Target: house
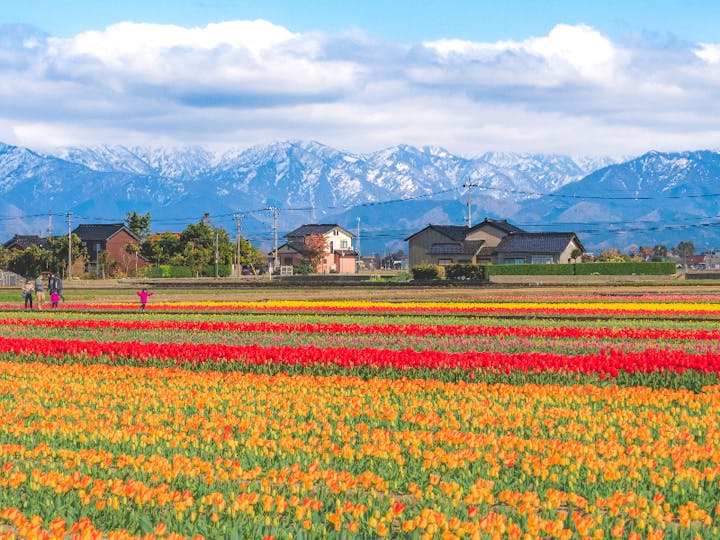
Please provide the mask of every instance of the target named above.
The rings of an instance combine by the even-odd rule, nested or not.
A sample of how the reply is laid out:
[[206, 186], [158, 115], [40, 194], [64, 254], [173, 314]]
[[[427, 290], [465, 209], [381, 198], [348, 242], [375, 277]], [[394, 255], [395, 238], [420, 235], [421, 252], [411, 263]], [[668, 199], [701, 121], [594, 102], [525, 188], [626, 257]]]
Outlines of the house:
[[132, 254], [127, 251], [127, 244], [133, 244], [139, 251], [140, 243], [140, 238], [121, 222], [115, 224], [88, 224], [80, 225], [72, 232], [80, 238], [81, 247], [87, 250], [86, 272], [99, 276], [103, 269], [105, 256], [109, 264], [115, 263], [123, 273], [128, 273], [134, 269], [144, 267], [148, 262], [138, 254]]
[[524, 231], [504, 220], [487, 218], [473, 227], [446, 225], [430, 225], [404, 239], [409, 243], [409, 267], [427, 263], [441, 265], [478, 263], [477, 257], [481, 249], [497, 246], [506, 235]]
[[712, 249], [706, 252], [705, 257], [705, 269], [720, 269], [720, 251]]
[[[317, 266], [316, 273], [357, 273], [357, 254], [352, 245], [353, 234], [336, 224], [305, 224], [290, 232], [285, 235], [286, 242], [278, 247], [277, 257], [279, 266], [293, 266], [306, 259], [305, 250], [305, 244], [307, 236], [317, 234], [324, 235], [326, 242], [325, 246], [326, 253]], [[272, 261], [275, 255], [272, 251], [269, 256]]]
[[574, 233], [555, 232], [533, 233], [527, 232], [503, 220], [487, 219], [471, 227], [446, 225], [430, 225], [405, 239], [409, 244], [409, 263], [411, 267], [426, 263], [440, 265], [465, 264], [569, 263], [574, 260], [572, 256], [576, 249], [584, 253], [584, 248]]
[[483, 251], [487, 252], [488, 261], [497, 264], [532, 264], [565, 263], [575, 262], [584, 252], [584, 248], [574, 232], [541, 232], [533, 233], [523, 232], [521, 233], [512, 233], [503, 238], [496, 247], [482, 249], [479, 259], [486, 257]]
[[37, 246], [42, 249], [48, 249], [49, 247], [48, 239], [40, 237], [36, 235], [16, 235], [2, 245], [7, 249], [13, 249], [22, 251], [33, 245]]

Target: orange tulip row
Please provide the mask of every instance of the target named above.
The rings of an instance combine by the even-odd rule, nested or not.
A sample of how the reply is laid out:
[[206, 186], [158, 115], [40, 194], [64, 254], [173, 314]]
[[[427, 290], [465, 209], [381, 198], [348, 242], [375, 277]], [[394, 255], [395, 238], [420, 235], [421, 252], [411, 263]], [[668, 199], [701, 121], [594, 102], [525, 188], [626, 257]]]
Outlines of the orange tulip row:
[[[720, 387], [708, 387], [699, 393], [682, 390], [580, 386], [475, 384], [406, 379], [396, 380], [206, 372], [78, 364], [56, 366], [0, 362], [0, 485], [0, 519], [17, 531], [23, 514], [47, 532], [58, 516], [50, 503], [58, 497], [106, 535], [114, 534], [191, 537], [199, 526], [217, 536], [231, 535], [233, 527], [278, 537], [305, 531], [312, 536], [340, 531], [368, 536], [398, 534], [458, 537], [587, 536], [598, 534], [649, 538], [690, 528], [708, 537], [718, 534], [720, 489]], [[66, 533], [79, 526], [80, 519], [64, 525]], [[127, 529], [142, 519], [146, 528]], [[109, 529], [107, 523], [124, 523]]]

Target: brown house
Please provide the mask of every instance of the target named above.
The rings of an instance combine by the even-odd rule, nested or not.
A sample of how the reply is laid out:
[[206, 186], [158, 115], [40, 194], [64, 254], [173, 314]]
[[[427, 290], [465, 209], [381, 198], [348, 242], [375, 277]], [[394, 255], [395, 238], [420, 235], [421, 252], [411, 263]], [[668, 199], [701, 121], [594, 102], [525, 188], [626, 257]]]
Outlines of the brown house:
[[86, 249], [87, 257], [85, 271], [98, 277], [105, 271], [104, 264], [106, 260], [110, 267], [115, 264], [117, 269], [126, 274], [145, 266], [147, 262], [141, 255], [128, 253], [127, 244], [133, 244], [139, 249], [141, 239], [122, 223], [116, 224], [94, 224], [80, 225], [72, 232], [80, 238], [82, 248]]
[[474, 264], [567, 263], [573, 260], [571, 254], [577, 249], [584, 253], [584, 248], [575, 234], [571, 232], [550, 232], [528, 233], [504, 220], [486, 219], [473, 227], [444, 225], [430, 225], [405, 239], [409, 244], [409, 262], [410, 268], [419, 264], [434, 264], [443, 266], [453, 264]]
[[409, 266], [413, 267], [419, 264], [435, 264], [440, 265], [477, 263], [481, 249], [498, 246], [503, 238], [512, 233], [525, 232], [504, 220], [486, 219], [473, 227], [446, 225], [430, 225], [405, 239], [409, 244]]

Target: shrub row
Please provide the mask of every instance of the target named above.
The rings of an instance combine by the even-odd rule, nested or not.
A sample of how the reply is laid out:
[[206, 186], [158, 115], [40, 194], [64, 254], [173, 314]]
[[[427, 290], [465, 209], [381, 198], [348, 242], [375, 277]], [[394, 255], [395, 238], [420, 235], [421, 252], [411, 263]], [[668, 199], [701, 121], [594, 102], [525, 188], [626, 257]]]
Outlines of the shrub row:
[[430, 264], [417, 265], [411, 269], [413, 279], [438, 279], [445, 278], [455, 280], [488, 280], [491, 276], [504, 275], [650, 275], [666, 275], [675, 273], [675, 265], [671, 262], [643, 263], [634, 262], [612, 263], [597, 262], [593, 263], [557, 264], [538, 264], [484, 265], [460, 264], [441, 266]]
[[[156, 267], [149, 267], [144, 269], [144, 273], [145, 277], [154, 278], [190, 278], [195, 277], [195, 272], [189, 267], [183, 266], [161, 265]], [[232, 275], [232, 265], [218, 265], [218, 276], [225, 277]], [[215, 265], [210, 265], [203, 268], [201, 275], [208, 277], [215, 277]]]

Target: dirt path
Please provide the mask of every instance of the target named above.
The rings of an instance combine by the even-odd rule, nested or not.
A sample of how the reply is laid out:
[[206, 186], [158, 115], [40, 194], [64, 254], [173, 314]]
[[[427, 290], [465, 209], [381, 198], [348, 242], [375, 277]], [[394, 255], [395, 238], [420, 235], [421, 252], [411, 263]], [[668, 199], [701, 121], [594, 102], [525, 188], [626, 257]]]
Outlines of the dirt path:
[[[504, 276], [502, 280], [490, 284], [473, 286], [465, 284], [432, 286], [407, 284], [359, 283], [348, 286], [317, 283], [312, 285], [272, 284], [265, 282], [246, 283], [233, 285], [229, 282], [206, 280], [170, 285], [164, 283], [150, 284], [149, 288], [156, 293], [149, 301], [250, 301], [295, 300], [406, 301], [479, 301], [491, 297], [521, 297], [590, 295], [599, 297], [671, 294], [718, 294], [720, 300], [720, 284], [710, 281], [689, 283], [670, 277], [628, 276]], [[94, 281], [74, 282], [66, 286], [66, 292], [76, 301], [137, 303], [138, 284], [109, 281], [101, 282]]]

